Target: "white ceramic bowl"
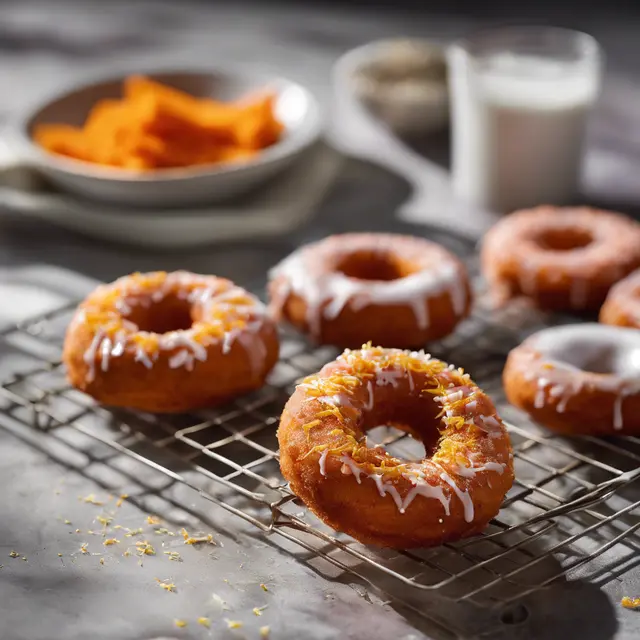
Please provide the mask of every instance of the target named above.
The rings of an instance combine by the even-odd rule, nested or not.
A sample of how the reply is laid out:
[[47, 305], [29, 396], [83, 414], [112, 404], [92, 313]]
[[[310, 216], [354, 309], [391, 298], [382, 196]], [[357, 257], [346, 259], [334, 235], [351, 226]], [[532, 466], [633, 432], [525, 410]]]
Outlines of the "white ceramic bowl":
[[165, 169], [141, 173], [87, 163], [47, 152], [32, 141], [31, 133], [37, 124], [62, 123], [78, 126], [83, 124], [93, 105], [101, 99], [120, 97], [124, 75], [71, 89], [56, 97], [45, 101], [25, 115], [13, 130], [8, 142], [24, 163], [37, 169], [56, 186], [75, 195], [104, 202], [139, 207], [167, 207], [200, 205], [223, 201], [252, 190], [283, 170], [318, 139], [321, 129], [321, 119], [318, 104], [310, 92], [297, 83], [271, 75], [237, 70], [154, 72], [145, 75], [198, 97], [213, 97], [225, 101], [232, 100], [258, 89], [268, 88], [276, 92], [276, 113], [286, 128], [281, 140], [246, 162], [205, 167]]
[[376, 70], [404, 64], [416, 66], [423, 64], [441, 66], [446, 75], [446, 62], [443, 48], [428, 40], [404, 38], [375, 41], [350, 50], [339, 59], [335, 68], [335, 78], [339, 91], [353, 94], [375, 115], [395, 132], [404, 135], [428, 134], [445, 128], [449, 120], [449, 93], [446, 78], [418, 80], [410, 83], [391, 83], [377, 82], [371, 76]]

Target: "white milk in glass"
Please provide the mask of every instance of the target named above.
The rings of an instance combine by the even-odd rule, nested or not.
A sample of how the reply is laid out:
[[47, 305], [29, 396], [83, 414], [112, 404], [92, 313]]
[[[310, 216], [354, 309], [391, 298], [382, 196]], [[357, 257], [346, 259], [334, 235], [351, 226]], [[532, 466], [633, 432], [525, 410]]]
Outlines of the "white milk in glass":
[[454, 190], [462, 198], [474, 204], [493, 210], [506, 212], [539, 204], [563, 204], [572, 200], [577, 193], [587, 116], [598, 94], [599, 75], [593, 65], [507, 51], [488, 54], [478, 60], [462, 47], [454, 46], [449, 52], [450, 82], [452, 97], [452, 175]]

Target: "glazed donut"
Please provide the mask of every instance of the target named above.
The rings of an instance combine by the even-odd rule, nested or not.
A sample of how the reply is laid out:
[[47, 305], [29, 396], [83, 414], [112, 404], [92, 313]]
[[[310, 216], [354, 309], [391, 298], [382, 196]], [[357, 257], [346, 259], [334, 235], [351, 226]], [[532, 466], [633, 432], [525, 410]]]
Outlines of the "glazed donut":
[[409, 236], [367, 233], [336, 235], [301, 248], [272, 270], [269, 288], [272, 312], [318, 342], [343, 347], [355, 347], [369, 341], [385, 346], [415, 347], [448, 335], [469, 312], [471, 301], [469, 281], [463, 264], [443, 247], [429, 241]]
[[563, 434], [589, 434], [593, 435], [640, 434], [640, 334], [637, 330], [591, 323], [548, 328], [532, 335], [509, 354], [503, 374], [504, 387], [509, 401], [529, 413], [537, 422]]
[[605, 324], [632, 327], [638, 329], [640, 328], [640, 268], [627, 277], [616, 284], [610, 291], [600, 311], [599, 321]]
[[495, 295], [502, 300], [521, 295], [531, 298], [540, 308], [552, 310], [598, 310], [612, 285], [640, 266], [640, 224], [619, 214], [585, 208], [562, 208], [543, 206], [513, 213], [499, 222], [486, 234], [481, 253], [482, 270]]
[[110, 284], [99, 286], [78, 308], [67, 330], [63, 352], [63, 358], [71, 384], [104, 404], [153, 412], [180, 412], [217, 404], [260, 386], [278, 359], [278, 341], [277, 332], [264, 307], [256, 298], [226, 279], [183, 272], [128, 275]]
[[[513, 482], [512, 452], [509, 437], [491, 401], [473, 382], [469, 375], [423, 353], [365, 346], [361, 350], [345, 351], [339, 358], [299, 384], [285, 407], [277, 434], [280, 445], [280, 466], [294, 493], [326, 524], [364, 543], [397, 548], [430, 546], [478, 533], [498, 513], [503, 499]], [[407, 461], [390, 455], [380, 446], [368, 447], [365, 433], [382, 424], [393, 425], [423, 440], [427, 454], [421, 461]]]

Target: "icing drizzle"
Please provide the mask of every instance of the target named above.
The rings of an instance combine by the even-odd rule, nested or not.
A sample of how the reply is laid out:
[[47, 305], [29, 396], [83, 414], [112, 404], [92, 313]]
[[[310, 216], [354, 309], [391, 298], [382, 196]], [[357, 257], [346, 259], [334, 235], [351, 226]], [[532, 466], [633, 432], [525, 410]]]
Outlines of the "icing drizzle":
[[[253, 364], [256, 368], [266, 353], [256, 347], [256, 341], [247, 339], [247, 334], [258, 332], [266, 319], [266, 309], [259, 300], [241, 288], [224, 279], [181, 272], [169, 273], [158, 272], [147, 274], [134, 274], [102, 287], [82, 305], [76, 317], [77, 322], [85, 323], [94, 333], [92, 341], [83, 358], [88, 367], [86, 379], [90, 382], [95, 379], [97, 365], [103, 373], [108, 371], [112, 360], [131, 352], [134, 361], [151, 370], [162, 352], [168, 352], [168, 366], [173, 369], [180, 367], [192, 372], [197, 362], [207, 361], [209, 345], [219, 343], [223, 354], [227, 354], [237, 341], [251, 354]], [[176, 296], [199, 310], [200, 319], [188, 329], [171, 331], [163, 334], [142, 331], [125, 317], [138, 305], [148, 307], [163, 300], [167, 296]]]
[[[381, 498], [390, 497], [402, 515], [418, 496], [439, 501], [446, 515], [450, 514], [451, 499], [455, 498], [461, 502], [466, 523], [474, 520], [474, 507], [467, 480], [480, 475], [486, 476], [480, 481], [490, 485], [492, 474], [503, 475], [512, 462], [504, 455], [504, 461], [487, 460], [467, 442], [448, 437], [447, 433], [457, 433], [465, 425], [478, 427], [485, 438], [504, 437], [504, 428], [496, 415], [482, 415], [481, 410], [492, 406], [465, 373], [431, 357], [423, 351], [417, 352], [375, 348], [365, 345], [362, 350], [347, 350], [336, 360], [337, 369], [311, 376], [298, 385], [305, 391], [305, 402], [316, 401], [323, 407], [317, 414], [319, 418], [302, 426], [305, 430], [314, 428], [323, 416], [331, 414], [341, 419], [345, 412], [372, 411], [375, 400], [374, 390], [376, 386], [398, 386], [403, 378], [413, 392], [416, 374], [428, 372], [427, 380], [440, 386], [416, 391], [432, 393], [440, 406], [443, 427], [439, 448], [431, 459], [420, 462], [403, 462], [388, 457], [376, 466], [361, 455], [363, 449], [370, 449], [364, 437], [361, 441], [347, 433], [346, 444], [334, 449], [321, 444], [309, 450], [319, 452], [318, 464], [321, 476], [326, 476], [328, 460], [338, 460], [342, 475], [353, 476], [358, 485], [365, 480], [373, 480]], [[399, 478], [409, 481], [411, 488], [401, 491], [396, 483]], [[353, 400], [354, 390], [364, 386], [359, 402]], [[350, 366], [340, 369], [342, 363]]]
[[[543, 330], [530, 337], [526, 344], [533, 349], [532, 360], [538, 360], [543, 373], [530, 375], [530, 379], [537, 378], [537, 390], [534, 400], [534, 408], [539, 409], [554, 403], [557, 413], [564, 413], [569, 401], [581, 393], [585, 384], [598, 387], [615, 395], [612, 417], [612, 425], [615, 430], [622, 430], [624, 426], [623, 404], [626, 397], [640, 393], [640, 334], [638, 330], [592, 323], [554, 327]], [[592, 370], [599, 375], [589, 375]]]
[[[307, 323], [312, 334], [319, 335], [321, 318], [334, 319], [349, 305], [355, 312], [369, 305], [405, 304], [410, 306], [420, 329], [427, 329], [430, 324], [427, 301], [445, 292], [449, 293], [455, 315], [461, 317], [464, 313], [468, 295], [464, 277], [457, 264], [446, 251], [436, 246], [441, 255], [433, 265], [406, 276], [387, 281], [363, 280], [350, 277], [339, 271], [319, 272], [314, 267], [314, 249], [322, 251], [331, 246], [330, 239], [297, 250], [270, 271], [270, 279], [278, 283], [274, 298], [275, 306], [280, 307], [292, 293], [304, 299], [307, 307]], [[355, 245], [348, 250], [357, 250], [359, 244], [382, 255], [388, 250], [385, 236], [373, 237], [366, 236], [354, 240]]]

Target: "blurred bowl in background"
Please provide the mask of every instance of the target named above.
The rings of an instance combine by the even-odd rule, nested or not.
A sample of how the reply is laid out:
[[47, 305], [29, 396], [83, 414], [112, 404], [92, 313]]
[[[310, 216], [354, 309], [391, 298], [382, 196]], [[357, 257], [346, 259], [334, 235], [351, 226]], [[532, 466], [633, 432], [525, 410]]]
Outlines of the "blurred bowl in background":
[[94, 104], [101, 100], [121, 97], [125, 75], [78, 87], [48, 101], [26, 114], [9, 135], [8, 142], [20, 162], [38, 170], [55, 186], [78, 196], [109, 203], [138, 207], [170, 207], [209, 204], [226, 200], [253, 190], [291, 165], [297, 157], [317, 140], [321, 131], [321, 117], [318, 103], [309, 91], [297, 83], [276, 76], [245, 71], [220, 69], [208, 71], [153, 72], [143, 74], [152, 79], [200, 98], [209, 97], [224, 101], [232, 101], [257, 90], [269, 89], [276, 94], [275, 113], [284, 126], [284, 132], [279, 141], [263, 150], [256, 156], [240, 163], [162, 169], [145, 172], [135, 172], [94, 164], [47, 152], [32, 140], [32, 132], [37, 125], [59, 123], [81, 127]]
[[421, 135], [441, 130], [447, 126], [449, 118], [449, 99], [446, 58], [443, 48], [429, 40], [399, 38], [372, 42], [352, 50], [341, 57], [336, 66], [336, 77], [340, 90], [351, 91], [377, 117], [399, 135]]

